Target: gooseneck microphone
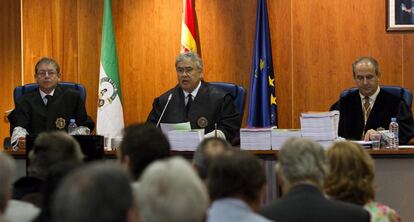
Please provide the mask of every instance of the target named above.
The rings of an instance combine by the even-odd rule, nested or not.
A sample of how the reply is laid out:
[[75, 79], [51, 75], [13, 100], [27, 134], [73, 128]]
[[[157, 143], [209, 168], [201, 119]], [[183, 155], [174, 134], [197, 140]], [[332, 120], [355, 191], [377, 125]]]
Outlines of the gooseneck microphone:
[[167, 108], [170, 101], [172, 97], [172, 93], [170, 93], [168, 97], [166, 105], [164, 107], [162, 112], [156, 125], [156, 127], [157, 129], [165, 112], [166, 108]]

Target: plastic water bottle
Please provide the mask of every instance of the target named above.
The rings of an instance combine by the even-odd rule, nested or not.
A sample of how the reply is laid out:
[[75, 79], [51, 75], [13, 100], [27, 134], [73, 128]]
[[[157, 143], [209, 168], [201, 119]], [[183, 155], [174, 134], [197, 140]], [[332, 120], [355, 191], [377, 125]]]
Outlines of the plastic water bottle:
[[395, 117], [393, 117], [392, 119], [391, 117], [391, 122], [389, 126], [389, 133], [390, 131], [388, 142], [388, 148], [393, 149], [398, 149], [399, 143], [399, 126], [397, 122]]
[[75, 119], [70, 119], [70, 122], [68, 126], [68, 133], [69, 135], [73, 135], [76, 134], [77, 126]]

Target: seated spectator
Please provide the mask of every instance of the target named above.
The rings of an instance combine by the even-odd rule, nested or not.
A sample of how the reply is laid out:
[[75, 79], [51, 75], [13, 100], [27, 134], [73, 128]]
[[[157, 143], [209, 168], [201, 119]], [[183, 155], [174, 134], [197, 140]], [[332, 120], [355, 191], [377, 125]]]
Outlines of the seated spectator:
[[12, 182], [16, 168], [15, 162], [11, 157], [4, 153], [0, 151], [0, 222], [28, 222], [33, 220], [39, 212], [39, 209], [32, 204], [28, 203], [22, 201], [9, 199], [12, 193]]
[[78, 164], [70, 161], [66, 161], [64, 162], [58, 163], [52, 166], [49, 171], [42, 190], [42, 209], [40, 213], [32, 222], [47, 222], [52, 221], [51, 217], [52, 197], [54, 196], [55, 192], [60, 184], [64, 177], [79, 166]]
[[208, 222], [226, 222], [230, 221], [247, 222], [264, 222], [271, 221], [255, 213], [258, 209], [265, 191], [266, 179], [264, 170], [256, 157], [244, 152], [237, 152], [230, 156], [229, 155], [217, 157], [212, 163], [209, 169], [207, 183], [210, 197], [213, 202], [208, 212]]
[[325, 182], [325, 190], [328, 195], [335, 199], [349, 202], [363, 206], [371, 213], [371, 221], [392, 222], [402, 221], [396, 211], [386, 206], [374, 201], [375, 195], [375, 189], [373, 184], [375, 173], [375, 169], [374, 162], [370, 155], [358, 144], [350, 142], [337, 142], [327, 152], [329, 172]]
[[124, 131], [124, 136], [120, 148], [120, 159], [123, 165], [127, 167], [133, 176], [134, 180], [138, 180], [141, 174], [148, 165], [154, 161], [160, 159], [170, 156], [170, 145], [167, 139], [163, 133], [158, 129], [154, 126], [150, 124], [134, 124], [127, 127]]
[[34, 204], [39, 207], [41, 207], [41, 190], [47, 175], [51, 167], [56, 164], [61, 162], [68, 161], [74, 162], [80, 164], [84, 158], [79, 144], [75, 139], [64, 132], [60, 131], [53, 131], [55, 132], [41, 133], [35, 140], [33, 147], [28, 156], [29, 160], [28, 172], [28, 176], [21, 178], [14, 183], [14, 190], [13, 197], [14, 199], [23, 200]]
[[208, 168], [213, 159], [224, 154], [225, 153], [231, 151], [231, 145], [225, 140], [221, 138], [215, 137], [211, 137], [203, 140], [199, 145], [197, 149], [194, 153], [193, 161], [193, 165], [201, 179], [206, 181], [207, 175]]
[[311, 140], [303, 138], [290, 138], [282, 145], [278, 155], [278, 162], [276, 167], [276, 171], [278, 178], [281, 182], [284, 196], [261, 209], [260, 213], [270, 219], [281, 222], [333, 222], [369, 222], [370, 217], [368, 212], [361, 207], [353, 204], [332, 200], [327, 200], [322, 192], [324, 179], [326, 172], [326, 158], [324, 150], [321, 145]]
[[138, 210], [140, 216], [141, 222], [163, 222], [167, 221], [186, 222], [200, 222], [205, 220], [206, 212], [209, 202], [207, 192], [202, 182], [191, 167], [187, 161], [180, 157], [174, 157], [166, 160], [160, 160], [153, 163], [144, 171], [140, 179], [139, 187], [135, 187], [137, 195]]
[[11, 157], [6, 154], [2, 152], [0, 152], [0, 221], [3, 221], [3, 216], [10, 198], [12, 190], [12, 180], [13, 180], [16, 167], [15, 163]]
[[81, 167], [70, 173], [62, 182], [57, 190], [53, 200], [52, 213], [52, 221], [61, 222], [129, 222], [137, 221], [136, 214], [136, 208], [133, 196], [129, 177], [126, 171], [114, 163], [95, 162], [91, 164]]

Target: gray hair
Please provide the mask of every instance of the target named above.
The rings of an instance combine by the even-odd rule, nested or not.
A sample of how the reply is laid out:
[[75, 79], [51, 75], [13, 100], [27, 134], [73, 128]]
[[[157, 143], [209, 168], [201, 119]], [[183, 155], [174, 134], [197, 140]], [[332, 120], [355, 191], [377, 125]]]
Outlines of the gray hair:
[[169, 221], [192, 222], [202, 221], [204, 217], [209, 203], [206, 189], [203, 184], [187, 161], [180, 157], [173, 157], [169, 159], [157, 161], [152, 164], [146, 169], [141, 177], [137, 192], [137, 201], [139, 208], [139, 214], [143, 222], [158, 222]]
[[324, 150], [322, 146], [318, 143], [312, 140], [304, 138], [290, 138], [282, 145], [278, 157], [277, 171], [281, 172], [284, 180], [291, 185], [302, 182], [311, 181], [317, 183], [318, 185], [322, 185], [325, 177], [327, 168], [326, 163], [326, 158]]
[[71, 136], [64, 132], [60, 131], [53, 132], [46, 132], [39, 134], [35, 140], [34, 145], [32, 149], [29, 154], [29, 158], [30, 164], [28, 167], [28, 174], [31, 176], [36, 177], [40, 179], [45, 179], [49, 171], [50, 167], [57, 163], [65, 161], [72, 161], [76, 163], [81, 163], [84, 157], [81, 150], [79, 143]]
[[359, 58], [353, 62], [352, 67], [353, 76], [355, 76], [355, 70], [357, 65], [363, 62], [367, 62], [371, 63], [374, 67], [376, 75], [379, 76], [380, 72], [379, 64], [376, 59], [372, 58], [374, 57], [364, 56]]
[[35, 73], [36, 75], [38, 71], [38, 67], [43, 64], [51, 64], [55, 66], [56, 71], [59, 76], [60, 72], [60, 67], [58, 63], [53, 59], [48, 57], [44, 57], [39, 60], [38, 61], [35, 66]]
[[65, 178], [56, 192], [52, 208], [52, 217], [53, 221], [66, 222], [102, 222], [127, 221], [128, 212], [135, 207], [129, 175], [126, 170], [121, 168], [120, 164], [105, 162], [96, 162], [80, 168], [71, 173]]
[[14, 178], [16, 167], [16, 165], [13, 159], [7, 154], [3, 152], [0, 152], [0, 216], [2, 211], [4, 210], [7, 203], [7, 202], [6, 198], [8, 193], [11, 192], [12, 188], [12, 182]]
[[202, 71], [203, 71], [203, 63], [201, 59], [197, 53], [189, 51], [190, 52], [185, 52], [180, 54], [176, 59], [175, 65], [176, 69], [178, 64], [179, 63], [185, 60], [189, 60], [188, 59], [196, 63], [197, 68]]

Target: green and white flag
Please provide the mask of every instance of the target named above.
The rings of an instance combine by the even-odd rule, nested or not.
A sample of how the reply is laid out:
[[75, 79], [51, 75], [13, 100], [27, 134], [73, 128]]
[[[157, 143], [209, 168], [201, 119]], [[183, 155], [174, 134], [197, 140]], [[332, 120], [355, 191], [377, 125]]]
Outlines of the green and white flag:
[[124, 123], [121, 92], [119, 74], [118, 62], [113, 23], [111, 8], [111, 0], [104, 0], [104, 7], [102, 31], [101, 56], [100, 66], [98, 100], [97, 123], [97, 134], [107, 137], [110, 142], [110, 138], [121, 137], [121, 133], [124, 127]]

